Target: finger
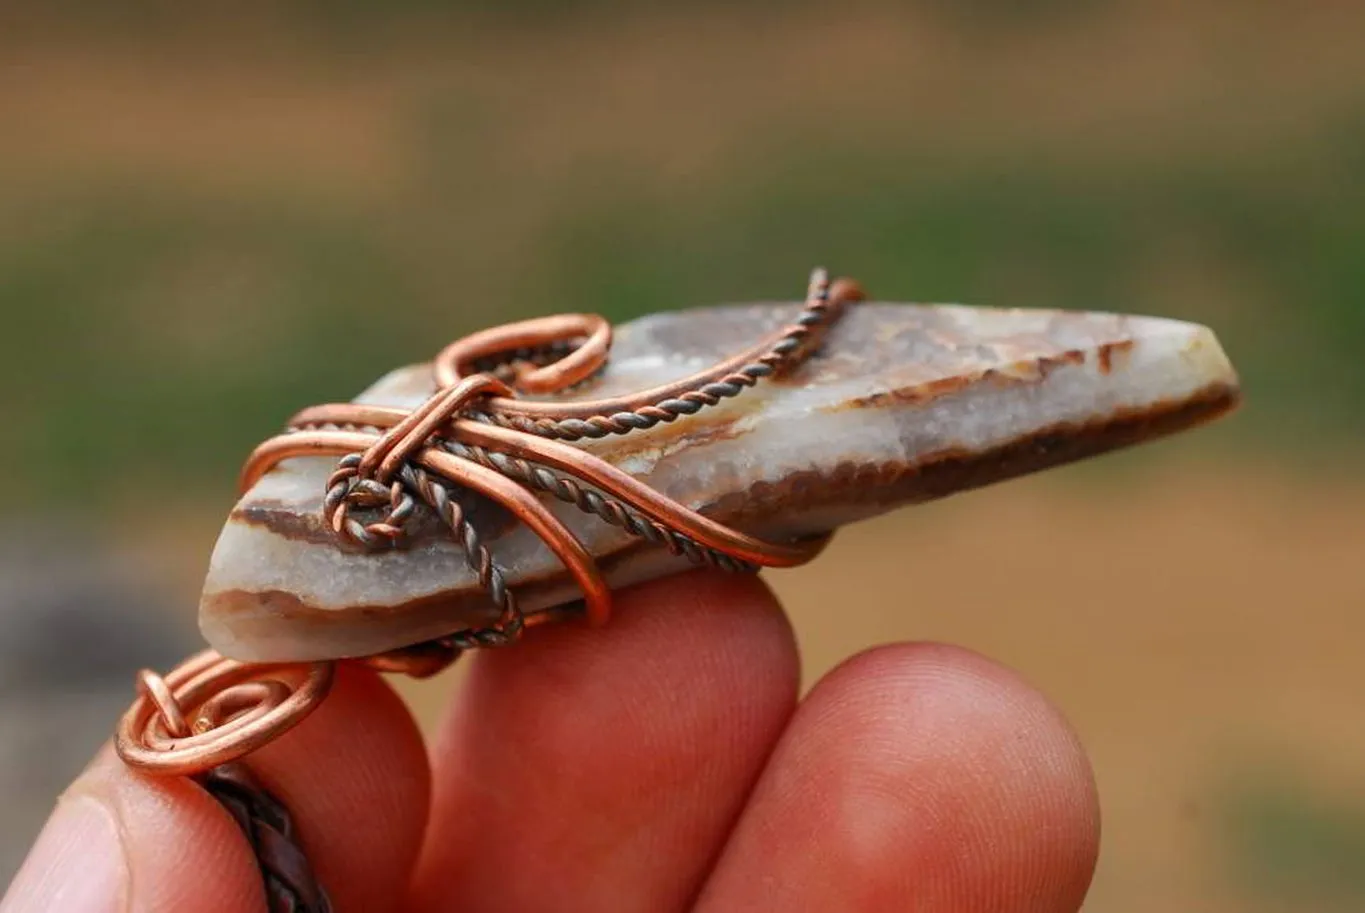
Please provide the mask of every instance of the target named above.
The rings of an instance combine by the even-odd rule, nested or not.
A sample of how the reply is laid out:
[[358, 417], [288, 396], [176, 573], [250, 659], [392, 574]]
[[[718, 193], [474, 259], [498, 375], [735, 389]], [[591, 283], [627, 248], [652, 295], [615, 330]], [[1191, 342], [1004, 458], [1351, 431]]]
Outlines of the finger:
[[897, 645], [864, 653], [829, 674], [807, 697], [778, 746], [705, 889], [698, 911], [766, 910], [803, 911], [915, 909], [927, 913], [1010, 910], [1014, 913], [1073, 913], [1079, 908], [1093, 874], [1098, 842], [1098, 808], [1090, 767], [1076, 737], [1045, 699], [1010, 672], [966, 651], [934, 645]]
[[[63, 797], [0, 908], [5, 913], [84, 913], [135, 910], [146, 913], [194, 910], [203, 913], [253, 913], [264, 908], [261, 874], [241, 832], [226, 811], [197, 784], [180, 777], [152, 777], [133, 773], [107, 747]], [[343, 667], [326, 702], [295, 729], [247, 759], [253, 774], [289, 809], [304, 848], [337, 913], [390, 910], [399, 906], [419, 846], [429, 798], [429, 774], [420, 734], [400, 699], [371, 672]]]
[[622, 591], [611, 624], [597, 631], [574, 626], [538, 631], [516, 649], [477, 656], [436, 745], [432, 821], [416, 883], [419, 910], [614, 911], [665, 911], [685, 908], [701, 882], [795, 704], [799, 672], [792, 630], [772, 595], [757, 578], [700, 571]]

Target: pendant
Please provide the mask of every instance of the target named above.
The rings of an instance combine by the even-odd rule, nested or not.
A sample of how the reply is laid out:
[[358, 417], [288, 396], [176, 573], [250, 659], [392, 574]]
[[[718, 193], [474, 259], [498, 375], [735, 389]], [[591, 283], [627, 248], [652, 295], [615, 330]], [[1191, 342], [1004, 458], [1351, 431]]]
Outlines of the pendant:
[[292, 728], [325, 699], [338, 661], [422, 677], [439, 671], [467, 650], [514, 645], [530, 626], [552, 623], [610, 624], [613, 590], [701, 565], [742, 573], [814, 561], [838, 528], [882, 513], [1164, 437], [1225, 415], [1241, 400], [1237, 375], [1211, 330], [1182, 321], [1114, 314], [870, 302], [856, 283], [815, 270], [803, 302], [763, 302], [650, 315], [614, 328], [598, 315], [562, 314], [487, 329], [451, 343], [424, 363], [395, 369], [352, 400], [304, 408], [244, 460], [240, 490], [211, 557], [198, 615], [209, 648], [166, 676], [140, 672], [137, 699], [120, 723], [115, 745], [125, 763], [155, 774], [195, 777], [225, 803], [249, 834], [275, 835], [254, 842], [273, 910], [327, 910], [327, 899], [293, 840], [287, 815], [237, 761]]

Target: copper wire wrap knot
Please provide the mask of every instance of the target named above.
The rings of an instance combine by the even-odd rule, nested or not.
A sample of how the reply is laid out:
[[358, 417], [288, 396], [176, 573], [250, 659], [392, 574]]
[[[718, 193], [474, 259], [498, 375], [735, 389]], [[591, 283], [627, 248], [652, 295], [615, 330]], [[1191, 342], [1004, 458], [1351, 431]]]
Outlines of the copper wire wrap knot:
[[555, 554], [578, 584], [589, 623], [603, 624], [610, 615], [610, 593], [590, 554], [539, 497], [545, 493], [692, 561], [734, 570], [802, 564], [820, 551], [828, 537], [787, 543], [766, 542], [727, 528], [654, 491], [611, 464], [567, 442], [637, 432], [696, 413], [792, 369], [815, 350], [846, 304], [863, 296], [850, 279], [832, 283], [822, 268], [811, 275], [804, 307], [794, 321], [753, 346], [697, 374], [633, 394], [598, 400], [524, 399], [523, 394], [566, 394], [601, 371], [609, 360], [611, 326], [599, 315], [567, 314], [522, 321], [476, 332], [445, 347], [431, 363], [436, 391], [414, 411], [349, 403], [314, 406], [292, 417], [285, 432], [261, 444], [246, 462], [239, 483], [244, 492], [281, 460], [305, 455], [333, 455], [341, 458], [327, 483], [322, 510], [331, 529], [347, 544], [369, 549], [400, 547], [409, 524], [423, 507], [447, 527], [500, 614], [487, 628], [454, 632], [415, 654], [412, 649], [370, 659], [378, 668], [429, 672], [439, 654], [449, 660], [468, 647], [504, 645], [517, 639], [527, 623], [502, 573], [461, 504], [467, 492], [496, 502], [533, 530]]
[[[305, 455], [340, 458], [326, 484], [321, 511], [340, 542], [364, 549], [401, 547], [408, 525], [423, 507], [447, 526], [498, 612], [495, 623], [359, 660], [379, 671], [424, 676], [440, 671], [468, 648], [511, 644], [528, 624], [500, 568], [465, 514], [462, 493], [488, 498], [505, 508], [543, 540], [578, 583], [589, 622], [603, 624], [610, 615], [610, 592], [586, 548], [543, 503], [546, 494], [689, 560], [735, 571], [802, 564], [820, 552], [829, 536], [786, 543], [762, 541], [712, 521], [569, 442], [642, 430], [692, 415], [788, 370], [809, 356], [848, 302], [862, 299], [862, 291], [849, 279], [831, 284], [823, 269], [811, 275], [805, 306], [796, 320], [760, 343], [698, 374], [627, 396], [595, 400], [524, 401], [520, 394], [566, 394], [604, 369], [612, 340], [611, 326], [599, 315], [568, 314], [512, 323], [472, 334], [442, 349], [432, 364], [436, 391], [412, 412], [348, 403], [307, 408], [292, 419], [286, 432], [261, 444], [247, 460], [238, 483], [244, 493], [281, 460]], [[114, 744], [124, 763], [148, 773], [195, 777], [236, 819], [258, 860], [270, 913], [331, 913], [331, 902], [318, 883], [286, 809], [237, 761], [296, 726], [322, 703], [331, 688], [336, 664], [243, 664], [207, 649], [163, 677], [145, 669], [138, 674], [138, 697], [120, 721]]]
[[[795, 320], [756, 344], [697, 374], [629, 395], [593, 400], [528, 400], [520, 394], [568, 393], [601, 371], [607, 362], [613, 333], [600, 315], [568, 314], [523, 321], [480, 331], [446, 346], [432, 362], [435, 392], [413, 411], [349, 403], [314, 406], [294, 415], [285, 432], [261, 443], [246, 461], [238, 483], [243, 493], [282, 460], [312, 455], [339, 458], [323, 492], [322, 513], [342, 545], [364, 549], [401, 548], [410, 522], [423, 510], [446, 526], [498, 613], [493, 623], [358, 661], [380, 671], [426, 676], [439, 671], [468, 649], [513, 644], [529, 622], [493, 555], [466, 514], [465, 496], [482, 496], [506, 509], [545, 543], [578, 584], [587, 621], [598, 626], [609, 619], [612, 595], [589, 551], [545, 504], [547, 494], [687, 560], [737, 572], [805, 564], [824, 548], [828, 535], [791, 542], [768, 542], [726, 527], [661, 494], [571, 441], [639, 431], [698, 412], [790, 370], [811, 354], [848, 303], [863, 297], [851, 279], [832, 283], [822, 268], [811, 275], [805, 305]], [[119, 726], [118, 753], [133, 767], [161, 774], [197, 774], [247, 754], [294, 726], [323, 700], [332, 679], [333, 663], [243, 665], [206, 651], [162, 678], [150, 672], [140, 673], [140, 695]]]
[[[413, 475], [407, 461], [441, 426], [453, 418], [475, 397], [493, 392], [508, 394], [512, 392], [503, 382], [489, 375], [479, 374], [459, 381], [440, 391], [390, 429], [362, 453], [351, 454], [342, 459], [328, 480], [323, 510], [333, 531], [354, 543], [370, 548], [398, 541], [416, 506], [414, 489], [420, 492], [423, 487]], [[382, 506], [388, 508], [380, 519], [363, 525], [350, 517], [351, 508], [371, 509]], [[441, 511], [429, 495], [423, 498], [434, 510]]]

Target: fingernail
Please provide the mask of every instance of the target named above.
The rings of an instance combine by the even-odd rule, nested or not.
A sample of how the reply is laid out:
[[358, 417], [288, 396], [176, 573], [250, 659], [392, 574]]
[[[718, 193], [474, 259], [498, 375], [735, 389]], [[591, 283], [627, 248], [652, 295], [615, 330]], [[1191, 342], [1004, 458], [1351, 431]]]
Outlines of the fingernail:
[[119, 913], [125, 908], [128, 875], [117, 824], [112, 811], [94, 798], [80, 794], [62, 797], [0, 905], [0, 913]]

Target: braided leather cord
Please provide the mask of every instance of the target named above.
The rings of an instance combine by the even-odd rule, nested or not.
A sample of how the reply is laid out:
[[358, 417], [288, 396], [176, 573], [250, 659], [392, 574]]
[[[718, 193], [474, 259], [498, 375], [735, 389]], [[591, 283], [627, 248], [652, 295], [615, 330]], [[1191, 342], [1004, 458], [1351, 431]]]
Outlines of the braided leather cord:
[[319, 883], [299, 843], [291, 817], [283, 805], [264, 789], [244, 765], [233, 762], [212, 769], [202, 776], [202, 785], [233, 817], [247, 838], [261, 871], [269, 913], [332, 913], [331, 903]]

